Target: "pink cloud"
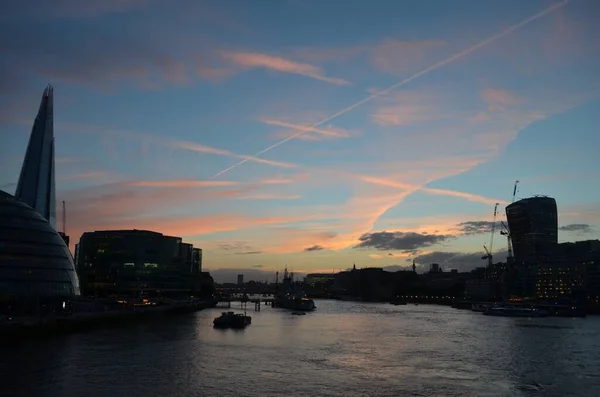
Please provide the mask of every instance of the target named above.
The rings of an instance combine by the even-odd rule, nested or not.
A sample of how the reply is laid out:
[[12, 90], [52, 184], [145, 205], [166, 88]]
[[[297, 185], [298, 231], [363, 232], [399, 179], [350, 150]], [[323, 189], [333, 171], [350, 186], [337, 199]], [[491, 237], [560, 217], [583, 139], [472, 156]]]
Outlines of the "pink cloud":
[[360, 56], [365, 56], [368, 60], [378, 71], [394, 75], [399, 75], [404, 76], [408, 73], [414, 72], [415, 68], [422, 67], [424, 62], [433, 62], [432, 56], [440, 48], [447, 44], [442, 40], [405, 41], [389, 38], [375, 44], [359, 45], [342, 48], [298, 48], [292, 52], [298, 58], [317, 63], [328, 62], [347, 62]]
[[284, 132], [281, 136], [289, 136], [297, 133], [301, 131], [305, 132], [297, 136], [299, 139], [314, 140], [316, 141], [326, 139], [346, 138], [350, 136], [350, 132], [341, 128], [330, 126], [322, 128], [316, 128], [309, 125], [302, 125], [271, 119], [262, 119], [261, 121], [266, 124], [287, 128], [294, 131], [288, 132]]
[[508, 91], [503, 89], [488, 88], [483, 90], [481, 94], [482, 99], [489, 104], [491, 109], [499, 108], [501, 109], [507, 107], [518, 106], [523, 104], [526, 102], [525, 99], [521, 98], [514, 94]]
[[221, 56], [225, 59], [243, 68], [262, 68], [285, 73], [297, 74], [337, 85], [351, 85], [348, 81], [338, 78], [334, 78], [326, 76], [321, 68], [309, 64], [296, 62], [283, 58], [255, 52], [226, 52], [221, 52]]
[[302, 198], [302, 196], [300, 195], [295, 195], [273, 194], [256, 194], [254, 195], [250, 195], [237, 197], [237, 199], [244, 200], [294, 200]]
[[[144, 145], [153, 144], [174, 149], [181, 149], [196, 152], [242, 159], [275, 167], [286, 168], [296, 168], [299, 166], [292, 163], [267, 159], [246, 155], [237, 154], [230, 151], [209, 146], [193, 142], [165, 138], [148, 134], [133, 131], [78, 124], [79, 123], [57, 123], [57, 127], [66, 132], [85, 133], [107, 137], [115, 137], [129, 139], [138, 141]], [[111, 140], [106, 143], [111, 145], [115, 143]]]
[[69, 222], [69, 232], [76, 240], [81, 232], [105, 229], [129, 229], [133, 228], [154, 230], [164, 233], [182, 236], [211, 233], [219, 231], [236, 230], [253, 227], [257, 225], [267, 225], [291, 223], [313, 218], [315, 214], [272, 216], [265, 217], [257, 216], [249, 217], [245, 215], [233, 213], [187, 217], [178, 219], [175, 215], [172, 219], [155, 215], [166, 208], [177, 208], [202, 201], [206, 206], [209, 201], [221, 202], [228, 198], [250, 198], [254, 193], [257, 199], [268, 199], [269, 193], [260, 193], [260, 182], [240, 186], [228, 181], [202, 181], [174, 180], [172, 181], [138, 181], [103, 185], [60, 193], [59, 200], [66, 199]]
[[371, 116], [373, 122], [378, 125], [387, 126], [401, 126], [418, 124], [422, 123], [450, 117], [441, 102], [445, 99], [441, 92], [434, 93], [428, 90], [420, 91], [402, 91], [392, 94], [383, 96], [379, 98], [376, 104], [377, 108]]
[[127, 184], [128, 186], [141, 187], [213, 187], [234, 186], [239, 184], [238, 182], [230, 181], [197, 180], [164, 180], [160, 181], [140, 181], [132, 182]]
[[416, 67], [420, 67], [424, 61], [428, 61], [427, 56], [432, 53], [431, 51], [439, 48], [445, 45], [445, 41], [400, 41], [393, 39], [388, 39], [376, 46], [373, 51], [372, 60], [373, 65], [379, 70], [383, 72], [395, 75], [404, 75], [407, 73], [413, 72]]

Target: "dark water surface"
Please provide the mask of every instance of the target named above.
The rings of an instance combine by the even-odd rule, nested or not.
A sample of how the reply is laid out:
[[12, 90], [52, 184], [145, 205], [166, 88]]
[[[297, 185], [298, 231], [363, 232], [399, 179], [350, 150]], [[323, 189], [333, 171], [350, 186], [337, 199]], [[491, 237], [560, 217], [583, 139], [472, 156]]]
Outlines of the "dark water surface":
[[212, 329], [212, 320], [221, 310], [209, 310], [176, 317], [157, 323], [68, 335], [59, 338], [40, 340], [0, 350], [0, 396], [221, 396], [558, 396], [600, 396], [600, 317], [528, 319], [491, 317], [472, 312], [431, 305], [405, 306], [321, 300], [316, 302], [319, 310], [304, 316], [295, 316], [284, 310], [263, 307], [261, 312], [252, 312], [252, 325], [241, 331]]

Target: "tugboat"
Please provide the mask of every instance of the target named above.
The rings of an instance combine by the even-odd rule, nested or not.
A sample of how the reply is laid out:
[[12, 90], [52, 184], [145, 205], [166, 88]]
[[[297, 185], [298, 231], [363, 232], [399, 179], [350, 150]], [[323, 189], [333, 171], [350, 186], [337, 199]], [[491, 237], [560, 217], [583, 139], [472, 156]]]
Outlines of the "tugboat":
[[245, 327], [251, 324], [251, 317], [244, 314], [237, 314], [231, 311], [227, 312], [222, 312], [221, 316], [214, 319], [213, 324], [215, 328], [235, 328], [240, 329]]
[[317, 308], [316, 307], [313, 300], [307, 297], [300, 284], [293, 281], [293, 273], [288, 273], [287, 268], [286, 267], [282, 283], [281, 288], [275, 295], [274, 299], [276, 307], [279, 307], [296, 311], [311, 311]]

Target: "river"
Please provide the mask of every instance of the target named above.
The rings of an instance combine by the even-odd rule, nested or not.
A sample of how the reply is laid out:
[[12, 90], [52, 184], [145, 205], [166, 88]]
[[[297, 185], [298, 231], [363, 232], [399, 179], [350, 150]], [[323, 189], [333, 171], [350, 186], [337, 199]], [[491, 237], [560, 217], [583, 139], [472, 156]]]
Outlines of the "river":
[[171, 318], [166, 321], [66, 335], [57, 338], [36, 340], [0, 350], [0, 368], [2, 396], [145, 396], [312, 396], [562, 396], [594, 396], [600, 389], [600, 356], [598, 352], [600, 317], [527, 319], [491, 317], [468, 311], [433, 305], [404, 306], [323, 300], [316, 300], [318, 310], [303, 316], [294, 316], [288, 311], [263, 306], [260, 312], [251, 311], [252, 324], [244, 330], [217, 330], [212, 328], [212, 320], [222, 309], [213, 309]]

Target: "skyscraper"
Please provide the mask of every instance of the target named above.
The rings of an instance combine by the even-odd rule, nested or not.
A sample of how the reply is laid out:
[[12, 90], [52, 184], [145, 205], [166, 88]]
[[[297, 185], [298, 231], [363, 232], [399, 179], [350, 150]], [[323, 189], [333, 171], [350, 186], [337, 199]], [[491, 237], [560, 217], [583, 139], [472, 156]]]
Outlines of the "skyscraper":
[[558, 232], [557, 206], [555, 199], [548, 197], [540, 197], [542, 196], [523, 199], [513, 203], [506, 207], [506, 212], [509, 229], [514, 252], [514, 257], [517, 262], [536, 262], [551, 257], [555, 253], [558, 242], [557, 236]]
[[38, 112], [32, 128], [15, 195], [20, 200], [27, 204], [48, 220], [51, 226], [56, 230], [55, 178], [53, 115], [53, 87], [49, 84], [44, 91]]

